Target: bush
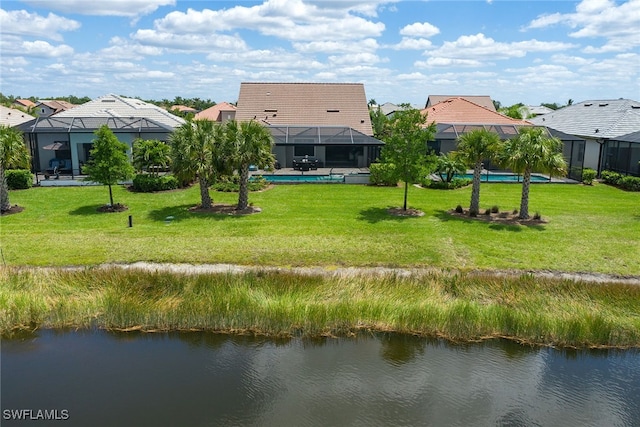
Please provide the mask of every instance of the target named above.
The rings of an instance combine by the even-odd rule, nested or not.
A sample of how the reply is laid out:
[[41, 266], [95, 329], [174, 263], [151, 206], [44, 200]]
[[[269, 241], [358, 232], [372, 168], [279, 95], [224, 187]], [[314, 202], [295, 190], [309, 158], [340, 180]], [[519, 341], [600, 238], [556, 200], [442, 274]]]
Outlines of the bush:
[[538, 212], [536, 212], [533, 217], [534, 220], [541, 220], [541, 214]]
[[624, 176], [619, 182], [619, 186], [624, 189], [630, 191], [640, 191], [640, 177], [630, 176]]
[[390, 163], [372, 163], [369, 168], [370, 170], [370, 183], [374, 185], [387, 186], [397, 186], [398, 181], [396, 177], [396, 169], [394, 164]]
[[619, 181], [621, 180], [623, 176], [619, 173], [611, 171], [606, 170], [601, 172], [601, 177], [604, 182], [611, 185], [618, 185]]
[[582, 172], [582, 181], [583, 183], [588, 185], [592, 185], [593, 181], [596, 177], [597, 173], [595, 170], [589, 168], [585, 168]]
[[[221, 179], [212, 185], [212, 189], [216, 191], [223, 192], [239, 192], [239, 183], [240, 179], [238, 175], [234, 175], [230, 177], [225, 177]], [[262, 175], [256, 175], [251, 177], [249, 181], [248, 186], [249, 191], [259, 191], [267, 187], [269, 183]]]
[[137, 174], [133, 180], [133, 190], [137, 192], [150, 192], [163, 191], [177, 189], [179, 185], [177, 178], [172, 175], [155, 176], [147, 174]]
[[5, 170], [5, 176], [7, 181], [7, 185], [9, 190], [27, 189], [33, 186], [33, 174], [29, 170], [21, 169], [13, 169], [11, 170]]
[[463, 209], [461, 205], [457, 205], [455, 209], [455, 212], [459, 213], [463, 213]]
[[640, 191], [640, 177], [630, 176], [625, 176], [619, 173], [611, 171], [602, 171], [601, 176], [604, 182], [611, 185], [617, 186], [625, 190], [630, 191]]
[[433, 181], [429, 184], [429, 188], [440, 189], [455, 189], [467, 186], [471, 184], [472, 180], [467, 178], [454, 178], [451, 182], [441, 181]]
[[499, 207], [497, 205], [493, 205], [495, 206], [492, 206], [491, 211], [493, 213], [499, 213]]

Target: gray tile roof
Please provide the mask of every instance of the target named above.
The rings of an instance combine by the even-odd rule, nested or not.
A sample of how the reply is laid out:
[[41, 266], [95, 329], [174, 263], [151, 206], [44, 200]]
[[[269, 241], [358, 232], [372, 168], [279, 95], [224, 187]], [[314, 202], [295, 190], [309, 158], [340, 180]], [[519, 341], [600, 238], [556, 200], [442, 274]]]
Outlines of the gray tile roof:
[[640, 102], [627, 99], [617, 99], [613, 100], [594, 100], [584, 101], [529, 120], [532, 123], [549, 127], [571, 135], [575, 135], [591, 139], [609, 139], [635, 132], [640, 130]]
[[108, 94], [71, 109], [56, 114], [57, 117], [65, 117], [86, 118], [90, 117], [103, 118], [112, 117], [135, 118], [145, 118], [170, 128], [175, 128], [185, 123], [185, 120], [155, 105], [133, 98], [128, 98], [112, 94]]
[[615, 138], [615, 140], [620, 141], [638, 143], [640, 143], [640, 131], [639, 131], [637, 132], [636, 132], [620, 136]]
[[279, 126], [345, 126], [356, 130], [366, 135], [372, 135], [373, 133], [363, 84], [347, 83], [241, 83], [239, 98], [237, 105], [236, 120], [241, 121], [255, 119], [270, 125]]
[[17, 109], [9, 108], [5, 106], [0, 105], [0, 125], [12, 127], [25, 123], [34, 119], [34, 117], [22, 111]]

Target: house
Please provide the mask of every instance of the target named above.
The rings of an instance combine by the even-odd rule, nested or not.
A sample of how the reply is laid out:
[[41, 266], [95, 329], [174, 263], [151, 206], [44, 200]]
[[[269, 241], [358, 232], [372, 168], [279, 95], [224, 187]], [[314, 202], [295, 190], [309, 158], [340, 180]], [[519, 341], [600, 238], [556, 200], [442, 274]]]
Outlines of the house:
[[426, 109], [446, 100], [454, 98], [461, 98], [483, 107], [491, 111], [496, 112], [495, 106], [490, 96], [485, 96], [451, 95], [429, 95], [426, 102], [425, 109]]
[[530, 119], [532, 123], [539, 125], [581, 138], [586, 141], [584, 167], [595, 169], [599, 172], [606, 169], [608, 165], [628, 164], [631, 160], [630, 156], [635, 150], [619, 150], [612, 148], [619, 146], [618, 142], [630, 142], [618, 140], [620, 138], [640, 131], [640, 102], [623, 98], [607, 100], [590, 100], [571, 105], [541, 116]]
[[523, 108], [526, 114], [526, 117], [531, 118], [553, 112], [554, 110], [545, 106], [540, 105], [538, 106], [533, 106], [529, 105], [531, 106], [526, 106]]
[[70, 109], [76, 107], [76, 105], [65, 101], [59, 100], [39, 100], [35, 105], [35, 110], [40, 117], [48, 117]]
[[206, 109], [196, 114], [194, 118], [197, 119], [206, 119], [214, 121], [223, 123], [230, 120], [234, 120], [235, 118], [237, 107], [233, 105], [226, 102], [222, 102]]
[[[484, 106], [476, 104], [465, 97], [447, 99], [422, 110], [423, 114], [427, 114], [427, 124], [436, 123], [437, 131], [435, 139], [427, 144], [436, 153], [447, 153], [456, 149], [458, 138], [462, 135], [473, 130], [483, 128], [498, 134], [503, 141], [517, 136], [520, 128], [524, 126], [533, 126], [530, 121], [510, 118]], [[569, 178], [580, 180], [584, 157], [584, 140], [555, 131], [555, 133], [548, 129], [550, 136], [557, 137], [562, 141], [564, 149], [563, 153], [569, 167]], [[498, 167], [486, 160], [485, 168], [490, 169]]]
[[15, 99], [13, 103], [12, 102], [12, 107], [17, 108], [28, 109], [34, 107], [35, 107], [35, 103], [28, 99]]
[[613, 138], [604, 142], [603, 149], [602, 170], [609, 170], [629, 175], [640, 176], [640, 131], [639, 131]]
[[34, 119], [34, 117], [26, 113], [21, 110], [7, 107], [0, 105], [0, 125], [11, 127], [18, 126], [26, 122], [28, 122]]
[[293, 167], [295, 161], [307, 156], [316, 158], [320, 167], [368, 167], [378, 156], [383, 142], [374, 138], [363, 84], [351, 83], [241, 83], [240, 91], [235, 120], [242, 121], [257, 120], [269, 128], [275, 141], [274, 153], [279, 164], [283, 167]]
[[174, 105], [168, 110], [173, 111], [177, 111], [181, 113], [188, 114], [188, 113], [193, 114], [195, 114], [199, 111], [196, 109], [188, 106], [182, 105]]
[[89, 154], [95, 137], [94, 132], [103, 125], [107, 125], [116, 135], [118, 139], [131, 147], [136, 138], [167, 141], [172, 131], [186, 121], [159, 107], [141, 100], [110, 94], [95, 99], [72, 109], [66, 110], [49, 117], [39, 117], [20, 126], [32, 155], [32, 171], [36, 173], [51, 170], [53, 165], [72, 176], [80, 174], [82, 165], [89, 159]]

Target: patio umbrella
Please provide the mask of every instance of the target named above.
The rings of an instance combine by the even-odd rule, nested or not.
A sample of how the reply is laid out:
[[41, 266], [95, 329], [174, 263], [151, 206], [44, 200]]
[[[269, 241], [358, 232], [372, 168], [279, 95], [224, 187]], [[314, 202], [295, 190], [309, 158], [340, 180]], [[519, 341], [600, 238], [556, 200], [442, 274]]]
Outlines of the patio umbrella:
[[47, 150], [70, 150], [69, 146], [67, 142], [55, 142], [53, 143], [42, 147], [42, 149]]

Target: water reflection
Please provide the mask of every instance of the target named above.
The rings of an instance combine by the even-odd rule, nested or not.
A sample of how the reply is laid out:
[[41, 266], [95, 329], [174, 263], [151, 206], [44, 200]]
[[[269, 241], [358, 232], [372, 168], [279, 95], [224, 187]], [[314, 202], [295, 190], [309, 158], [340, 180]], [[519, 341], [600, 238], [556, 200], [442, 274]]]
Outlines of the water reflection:
[[[362, 335], [355, 338], [273, 339], [194, 332], [164, 334], [112, 333], [97, 331], [39, 331], [34, 334], [21, 334], [2, 341], [2, 408], [69, 409], [70, 418], [63, 425], [96, 426], [135, 425], [139, 426], [188, 425], [559, 425], [637, 425], [640, 418], [640, 354], [636, 351], [561, 351], [520, 346], [510, 342], [496, 341], [467, 345], [453, 345], [442, 341], [395, 334]], [[2, 425], [29, 425], [4, 419]]]

